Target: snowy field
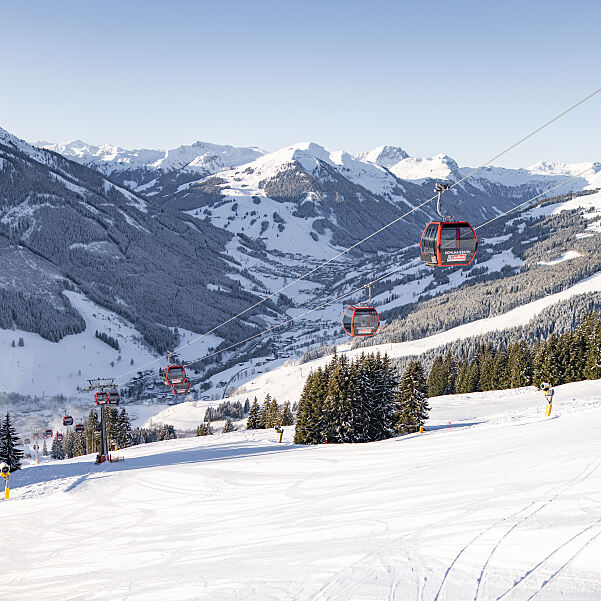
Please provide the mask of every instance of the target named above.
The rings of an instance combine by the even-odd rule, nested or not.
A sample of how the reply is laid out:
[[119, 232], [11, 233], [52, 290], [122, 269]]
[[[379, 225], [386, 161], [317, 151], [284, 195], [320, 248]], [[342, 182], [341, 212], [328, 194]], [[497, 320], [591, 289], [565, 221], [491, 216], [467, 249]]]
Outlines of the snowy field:
[[10, 501], [2, 502], [3, 543], [0, 558], [5, 573], [0, 585], [0, 599], [169, 601], [200, 600], [370, 600], [462, 601], [507, 600], [597, 601], [601, 596], [601, 449], [601, 380], [557, 387], [553, 416], [545, 419], [543, 394], [530, 389], [435, 398], [427, 432], [371, 444], [304, 447], [292, 445], [293, 428], [287, 428], [284, 444], [277, 444], [275, 431], [243, 432], [149, 444], [124, 450], [125, 462], [95, 467], [87, 457], [29, 467], [13, 475]]

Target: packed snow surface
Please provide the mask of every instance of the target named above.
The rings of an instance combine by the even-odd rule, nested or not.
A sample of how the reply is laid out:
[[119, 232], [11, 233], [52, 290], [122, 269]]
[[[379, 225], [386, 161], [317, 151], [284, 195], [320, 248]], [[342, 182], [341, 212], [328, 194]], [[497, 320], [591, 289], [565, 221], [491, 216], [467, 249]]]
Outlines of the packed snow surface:
[[428, 431], [375, 443], [304, 447], [291, 444], [292, 427], [279, 445], [275, 431], [247, 431], [143, 445], [120, 451], [126, 461], [96, 467], [88, 457], [28, 467], [12, 475], [11, 500], [2, 502], [3, 528], [1, 599], [91, 600], [168, 601], [201, 600], [414, 600], [427, 601], [543, 600], [598, 601], [601, 588], [601, 451], [598, 434], [601, 428], [601, 380], [557, 387], [552, 418], [543, 417], [544, 397], [533, 388], [435, 398]]

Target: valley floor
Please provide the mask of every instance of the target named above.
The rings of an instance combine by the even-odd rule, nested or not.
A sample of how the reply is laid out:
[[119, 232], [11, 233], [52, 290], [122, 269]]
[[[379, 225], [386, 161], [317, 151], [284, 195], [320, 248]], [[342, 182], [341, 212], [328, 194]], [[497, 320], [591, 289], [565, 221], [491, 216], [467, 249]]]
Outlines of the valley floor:
[[250, 431], [142, 445], [122, 451], [125, 462], [95, 467], [90, 456], [25, 468], [12, 476], [11, 500], [0, 503], [2, 534], [0, 599], [93, 600], [163, 601], [208, 600], [320, 600], [519, 601], [541, 600], [596, 601], [601, 597], [601, 381], [558, 386], [553, 416], [545, 419], [542, 395], [530, 389], [435, 398], [429, 431], [371, 444], [306, 447], [292, 445], [293, 428], [288, 428], [284, 443], [278, 445], [274, 431]]

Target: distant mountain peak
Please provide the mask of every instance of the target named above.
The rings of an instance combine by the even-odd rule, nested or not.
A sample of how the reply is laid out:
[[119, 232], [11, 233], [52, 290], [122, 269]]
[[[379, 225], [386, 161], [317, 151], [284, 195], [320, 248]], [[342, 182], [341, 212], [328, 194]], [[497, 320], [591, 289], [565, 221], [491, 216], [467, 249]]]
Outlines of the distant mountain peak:
[[401, 148], [396, 146], [382, 145], [384, 146], [379, 146], [366, 153], [359, 155], [359, 159], [378, 164], [383, 167], [389, 168], [396, 164], [403, 159], [409, 158], [409, 154]]

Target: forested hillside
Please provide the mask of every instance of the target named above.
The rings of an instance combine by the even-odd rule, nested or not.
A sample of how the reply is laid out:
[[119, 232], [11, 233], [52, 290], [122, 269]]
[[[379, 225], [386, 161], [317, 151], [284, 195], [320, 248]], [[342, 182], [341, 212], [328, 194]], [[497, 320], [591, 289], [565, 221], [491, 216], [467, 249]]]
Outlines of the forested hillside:
[[[203, 332], [257, 301], [254, 296], [228, 275], [237, 273], [240, 269], [223, 253], [231, 235], [207, 223], [177, 212], [154, 208], [141, 198], [109, 182], [100, 173], [66, 159], [58, 154], [34, 148], [0, 130], [0, 252], [4, 266], [0, 286], [2, 305], [0, 316], [2, 328], [16, 327], [36, 332], [53, 341], [83, 329], [85, 325], [61, 293], [65, 288], [81, 291], [98, 304], [128, 319], [143, 335], [147, 343], [161, 352], [176, 345], [176, 336], [171, 328], [178, 327]], [[223, 329], [219, 334], [238, 338], [248, 333], [249, 325], [239, 320]], [[17, 276], [19, 270], [37, 275], [24, 286]]]

